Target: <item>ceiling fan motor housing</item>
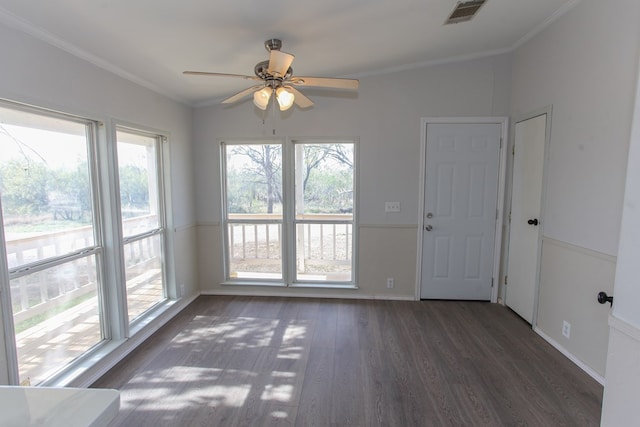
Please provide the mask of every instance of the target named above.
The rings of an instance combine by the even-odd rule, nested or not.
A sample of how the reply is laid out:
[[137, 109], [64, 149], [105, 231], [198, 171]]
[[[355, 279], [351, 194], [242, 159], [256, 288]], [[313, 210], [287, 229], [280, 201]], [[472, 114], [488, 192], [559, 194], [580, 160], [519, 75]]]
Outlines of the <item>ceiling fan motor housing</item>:
[[269, 64], [269, 60], [265, 60], [267, 61], [262, 61], [257, 64], [254, 69], [255, 75], [268, 82], [272, 80], [280, 83], [284, 80], [288, 79], [293, 73], [292, 67], [289, 67], [287, 71], [284, 76], [278, 77], [271, 75], [268, 71]]

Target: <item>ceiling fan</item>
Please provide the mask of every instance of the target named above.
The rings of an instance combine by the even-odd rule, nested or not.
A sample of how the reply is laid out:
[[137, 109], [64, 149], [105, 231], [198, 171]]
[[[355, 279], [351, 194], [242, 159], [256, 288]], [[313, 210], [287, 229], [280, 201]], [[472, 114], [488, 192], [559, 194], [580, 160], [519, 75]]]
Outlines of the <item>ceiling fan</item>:
[[296, 86], [315, 87], [356, 90], [359, 85], [359, 81], [355, 79], [316, 77], [306, 77], [294, 76], [291, 66], [295, 55], [280, 51], [282, 44], [280, 39], [270, 39], [264, 42], [265, 47], [270, 53], [269, 60], [260, 62], [254, 67], [255, 76], [197, 71], [183, 71], [184, 75], [196, 75], [239, 78], [261, 82], [223, 100], [222, 104], [228, 104], [236, 102], [253, 93], [253, 100], [255, 105], [265, 111], [274, 93], [281, 111], [287, 111], [294, 103], [301, 108], [306, 108], [313, 105], [313, 101], [298, 90]]

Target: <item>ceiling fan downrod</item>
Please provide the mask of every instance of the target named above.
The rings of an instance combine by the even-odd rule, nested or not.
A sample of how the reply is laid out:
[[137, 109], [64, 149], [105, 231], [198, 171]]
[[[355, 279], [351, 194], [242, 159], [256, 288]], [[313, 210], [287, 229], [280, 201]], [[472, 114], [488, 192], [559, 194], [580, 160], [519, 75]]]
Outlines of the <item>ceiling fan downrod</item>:
[[280, 50], [282, 45], [282, 41], [280, 39], [272, 38], [274, 39], [269, 39], [264, 42], [265, 49], [269, 52], [273, 50]]

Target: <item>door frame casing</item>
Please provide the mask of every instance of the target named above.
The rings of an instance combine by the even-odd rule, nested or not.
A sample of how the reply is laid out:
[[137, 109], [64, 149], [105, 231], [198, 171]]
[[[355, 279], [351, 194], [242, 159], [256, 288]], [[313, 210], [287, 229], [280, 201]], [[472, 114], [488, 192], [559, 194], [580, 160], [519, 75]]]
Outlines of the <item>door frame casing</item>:
[[417, 244], [416, 278], [415, 293], [415, 300], [420, 300], [422, 277], [423, 249], [425, 217], [426, 164], [427, 128], [428, 124], [499, 124], [501, 128], [501, 140], [499, 152], [498, 190], [497, 197], [494, 246], [494, 254], [492, 276], [493, 280], [491, 294], [491, 302], [497, 302], [498, 292], [502, 242], [502, 227], [504, 212], [507, 153], [509, 121], [508, 117], [427, 117], [421, 118], [421, 140], [420, 155], [421, 163], [420, 167], [419, 204], [419, 222]]
[[[512, 121], [509, 145], [513, 151], [515, 148], [515, 128], [518, 123], [538, 117], [546, 114], [544, 150], [543, 154], [542, 177], [540, 203], [537, 256], [536, 263], [536, 271], [533, 308], [531, 326], [535, 330], [537, 323], [539, 297], [541, 264], [542, 248], [544, 236], [545, 200], [546, 199], [548, 176], [547, 172], [550, 147], [553, 105], [546, 106], [518, 116]], [[509, 251], [511, 228], [510, 217], [506, 224], [506, 231], [507, 235], [506, 244], [503, 252], [505, 260], [504, 264], [505, 268], [505, 275], [508, 275], [509, 269]], [[512, 158], [509, 183], [510, 185], [506, 206], [511, 214], [512, 206], [514, 159]], [[504, 305], [507, 305], [508, 284], [507, 283], [503, 297]]]

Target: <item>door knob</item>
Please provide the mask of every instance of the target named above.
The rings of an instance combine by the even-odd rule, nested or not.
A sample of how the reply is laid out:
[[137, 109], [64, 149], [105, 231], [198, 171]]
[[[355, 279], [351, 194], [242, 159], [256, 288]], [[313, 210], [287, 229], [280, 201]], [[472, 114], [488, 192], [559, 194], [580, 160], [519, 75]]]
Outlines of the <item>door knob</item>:
[[433, 228], [432, 225], [426, 225], [425, 228], [426, 231], [432, 231]]
[[526, 222], [528, 222], [528, 224], [536, 226], [539, 224], [537, 217], [536, 219], [530, 219]]
[[599, 292], [597, 298], [597, 299], [600, 304], [604, 304], [607, 302], [609, 302], [612, 307], [613, 300], [613, 296], [608, 296], [606, 292]]

